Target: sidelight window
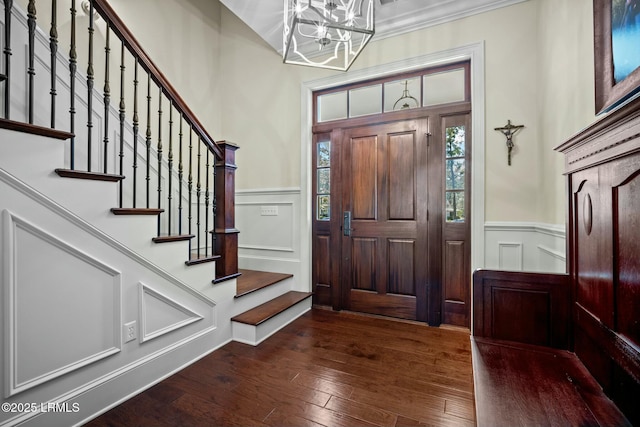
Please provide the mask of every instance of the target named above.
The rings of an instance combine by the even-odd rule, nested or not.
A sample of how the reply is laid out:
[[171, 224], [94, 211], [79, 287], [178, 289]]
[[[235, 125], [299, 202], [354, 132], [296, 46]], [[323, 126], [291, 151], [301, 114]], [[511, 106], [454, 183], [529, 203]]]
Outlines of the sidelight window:
[[466, 218], [465, 206], [466, 166], [465, 152], [466, 148], [465, 127], [463, 125], [448, 127], [445, 130], [445, 213], [446, 222], [464, 222]]
[[317, 163], [316, 174], [316, 196], [317, 200], [316, 207], [316, 216], [317, 220], [326, 221], [330, 221], [330, 192], [331, 182], [330, 155], [331, 141], [321, 141], [316, 144], [317, 149], [316, 154]]

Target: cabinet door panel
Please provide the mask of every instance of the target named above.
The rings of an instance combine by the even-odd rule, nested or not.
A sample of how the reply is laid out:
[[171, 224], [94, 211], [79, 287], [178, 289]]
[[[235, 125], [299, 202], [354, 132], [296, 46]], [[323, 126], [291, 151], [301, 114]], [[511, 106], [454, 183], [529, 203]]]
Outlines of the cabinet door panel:
[[606, 184], [602, 182], [599, 167], [573, 174], [573, 218], [575, 245], [575, 256], [577, 268], [576, 300], [579, 304], [609, 327], [613, 328], [613, 315], [612, 256], [611, 221], [610, 216], [611, 196], [607, 197]]

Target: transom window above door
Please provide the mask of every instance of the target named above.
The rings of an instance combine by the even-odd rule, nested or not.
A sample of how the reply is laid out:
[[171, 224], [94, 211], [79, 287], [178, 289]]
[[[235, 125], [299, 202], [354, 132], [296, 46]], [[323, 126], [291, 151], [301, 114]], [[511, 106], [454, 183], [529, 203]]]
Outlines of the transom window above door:
[[316, 113], [314, 119], [315, 124], [366, 116], [427, 107], [459, 102], [470, 101], [470, 95], [469, 62], [465, 62], [436, 67], [380, 79], [372, 80], [347, 87], [334, 88], [313, 93]]

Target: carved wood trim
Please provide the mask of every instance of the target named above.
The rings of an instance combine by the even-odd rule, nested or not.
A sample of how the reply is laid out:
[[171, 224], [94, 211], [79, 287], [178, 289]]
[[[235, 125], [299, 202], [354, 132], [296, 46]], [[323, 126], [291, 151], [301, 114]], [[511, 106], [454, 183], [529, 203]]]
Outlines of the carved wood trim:
[[608, 115], [576, 134], [554, 149], [565, 154], [565, 173], [570, 173], [608, 161], [640, 150], [640, 98]]

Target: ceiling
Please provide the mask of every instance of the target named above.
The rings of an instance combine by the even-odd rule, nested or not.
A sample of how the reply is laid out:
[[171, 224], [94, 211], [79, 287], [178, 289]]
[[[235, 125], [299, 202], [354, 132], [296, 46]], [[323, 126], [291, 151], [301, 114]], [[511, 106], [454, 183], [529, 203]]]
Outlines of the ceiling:
[[[373, 40], [375, 40], [416, 30], [469, 16], [528, 0], [375, 0], [375, 9], [376, 33]], [[278, 52], [282, 53], [283, 12], [284, 8], [283, 0], [220, 0], [220, 2], [230, 10]]]

